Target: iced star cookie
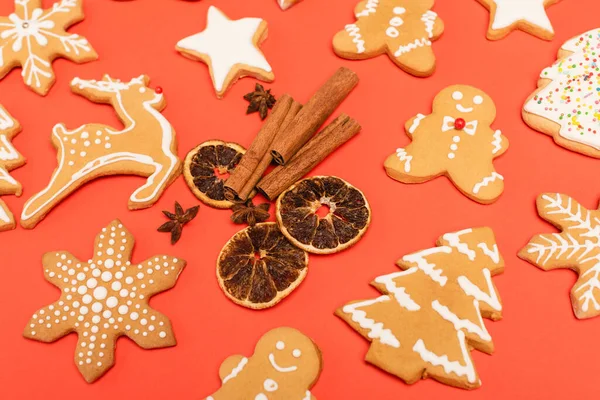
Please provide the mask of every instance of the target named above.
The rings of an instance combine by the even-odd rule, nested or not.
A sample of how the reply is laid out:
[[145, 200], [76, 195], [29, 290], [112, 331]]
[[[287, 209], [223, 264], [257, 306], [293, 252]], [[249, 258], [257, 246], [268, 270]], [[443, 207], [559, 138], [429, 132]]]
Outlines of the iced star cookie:
[[270, 83], [275, 79], [271, 67], [259, 47], [262, 42], [266, 40], [268, 31], [266, 22], [258, 18], [243, 18], [239, 20], [231, 20], [222, 12], [214, 6], [209, 6], [206, 29], [202, 32], [183, 39], [178, 42], [176, 48], [182, 55], [191, 59], [201, 61], [208, 65], [210, 73], [217, 97], [222, 98], [229, 88], [239, 79], [246, 76], [250, 76]]
[[600, 316], [600, 243], [599, 239], [600, 225], [600, 210], [589, 210], [568, 195], [553, 193], [544, 193], [537, 198], [537, 209], [541, 218], [558, 228], [562, 232], [536, 235], [529, 242], [519, 253], [519, 257], [546, 271], [562, 268], [568, 268], [578, 273], [578, 279], [572, 289], [570, 297], [575, 316], [580, 320]]
[[249, 358], [239, 355], [231, 356], [224, 361], [219, 370], [222, 386], [218, 391], [205, 399], [207, 400], [286, 400], [290, 399], [307, 400], [317, 400], [308, 390], [315, 385], [322, 368], [321, 352], [311, 339], [295, 329], [286, 327], [281, 327], [272, 330], [265, 334], [257, 343], [254, 354]]
[[550, 21], [546, 13], [546, 7], [556, 3], [561, 0], [477, 0], [490, 11], [490, 21], [487, 34], [487, 38], [491, 40], [498, 40], [503, 38], [515, 29], [519, 29], [533, 35], [545, 40], [551, 40], [554, 36], [554, 30]]
[[126, 336], [144, 349], [164, 348], [177, 345], [169, 318], [147, 305], [151, 297], [173, 287], [186, 264], [183, 260], [167, 256], [154, 256], [139, 264], [130, 263], [135, 239], [119, 221], [115, 220], [96, 237], [93, 257], [85, 263], [67, 252], [49, 252], [43, 256], [44, 275], [46, 279], [61, 290], [61, 296], [58, 301], [37, 311], [26, 326], [23, 334], [26, 338], [47, 343], [55, 341], [73, 332], [79, 336], [75, 355], [75, 363], [86, 381], [91, 383], [99, 378], [113, 366], [117, 339], [121, 336]]
[[[14, 147], [11, 142], [14, 137], [21, 131], [21, 125], [12, 117], [8, 113], [1, 105], [0, 107], [0, 196], [5, 195], [15, 195], [20, 196], [22, 191], [22, 186], [8, 173], [11, 171], [25, 164], [25, 159]], [[4, 202], [0, 199], [0, 232], [8, 230], [14, 229], [16, 225], [13, 215]]]
[[53, 174], [47, 187], [27, 201], [22, 212], [21, 225], [25, 228], [32, 228], [44, 218], [46, 214], [66, 197], [86, 183], [100, 177], [110, 175], [138, 175], [147, 178], [146, 183], [133, 192], [129, 200], [129, 209], [135, 210], [150, 207], [159, 199], [163, 192], [181, 173], [181, 163], [177, 155], [177, 142], [174, 129], [160, 112], [167, 106], [161, 88], [152, 89], [148, 86], [149, 78], [144, 74], [125, 83], [106, 75], [100, 81], [75, 78], [71, 83], [71, 91], [97, 103], [106, 103], [112, 105], [125, 128], [119, 129], [99, 124], [86, 124], [70, 132], [62, 123], [53, 127], [52, 142], [58, 153], [59, 164]]
[[42, 9], [42, 0], [15, 0], [15, 12], [6, 17], [0, 17], [0, 80], [14, 68], [21, 66], [24, 83], [35, 92], [41, 95], [46, 95], [56, 80], [51, 64], [53, 60], [60, 57], [65, 58], [77, 63], [89, 62], [98, 58], [97, 54], [85, 38], [75, 34], [65, 32], [68, 28], [84, 19], [82, 0], [61, 0], [54, 3], [52, 7], [47, 9]]
[[404, 183], [421, 183], [443, 175], [447, 176], [462, 193], [476, 202], [488, 204], [497, 200], [504, 188], [503, 176], [496, 172], [492, 161], [508, 149], [508, 140], [497, 130], [490, 128], [496, 117], [496, 109], [493, 100], [484, 92], [474, 87], [463, 85], [454, 85], [443, 90], [434, 98], [433, 111], [430, 115], [418, 114], [406, 123], [405, 129], [412, 142], [404, 148], [398, 148], [395, 154], [389, 156], [384, 165], [387, 173], [392, 178]]
[[476, 228], [443, 235], [435, 247], [404, 256], [397, 264], [403, 270], [376, 278], [371, 284], [383, 295], [368, 300], [351, 302], [337, 310], [336, 314], [371, 343], [365, 360], [412, 385], [421, 379], [432, 378], [444, 384], [466, 389], [478, 388], [481, 383], [470, 353], [474, 349], [490, 354], [495, 350], [492, 338], [483, 322], [483, 318], [497, 320], [502, 317], [502, 304], [491, 277], [504, 272], [504, 262], [499, 252], [493, 232], [488, 228]]
[[277, 0], [278, 3], [282, 10], [285, 10], [300, 2], [302, 0]]
[[525, 122], [532, 128], [552, 137], [557, 144], [570, 150], [593, 157], [600, 158], [600, 128], [598, 124], [598, 119], [600, 115], [600, 69], [597, 63], [597, 56], [600, 49], [600, 29], [595, 29], [566, 41], [561, 48], [558, 54], [558, 61], [553, 65], [543, 70], [538, 81], [538, 88], [527, 100], [524, 105], [522, 115]]
[[356, 22], [346, 25], [345, 29], [336, 34], [333, 40], [333, 47], [336, 54], [343, 58], [359, 60], [375, 57], [385, 53], [403, 70], [416, 76], [425, 77], [434, 73], [436, 62], [432, 47], [432, 42], [438, 39], [443, 33], [444, 25], [435, 12], [431, 11], [435, 0], [364, 0], [357, 5], [355, 9]]

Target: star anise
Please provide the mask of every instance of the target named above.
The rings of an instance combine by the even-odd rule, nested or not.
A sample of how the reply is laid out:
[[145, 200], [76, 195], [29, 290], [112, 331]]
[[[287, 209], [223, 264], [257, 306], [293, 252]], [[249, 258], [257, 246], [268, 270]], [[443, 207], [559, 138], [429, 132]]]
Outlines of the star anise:
[[244, 99], [250, 102], [246, 113], [249, 114], [258, 112], [262, 121], [267, 117], [268, 109], [272, 109], [276, 101], [275, 97], [271, 93], [271, 89], [265, 91], [264, 87], [257, 83], [254, 91], [245, 95]]
[[269, 213], [270, 203], [263, 203], [255, 207], [251, 199], [246, 201], [240, 201], [233, 205], [232, 209], [233, 213], [230, 218], [236, 224], [243, 224], [247, 223], [248, 225], [253, 226], [257, 223], [267, 221], [271, 215]]
[[184, 211], [181, 205], [177, 202], [175, 202], [175, 214], [168, 211], [162, 211], [165, 216], [170, 219], [156, 230], [160, 232], [171, 232], [171, 245], [177, 243], [181, 237], [182, 231], [185, 225], [196, 217], [199, 209], [199, 206], [192, 207]]

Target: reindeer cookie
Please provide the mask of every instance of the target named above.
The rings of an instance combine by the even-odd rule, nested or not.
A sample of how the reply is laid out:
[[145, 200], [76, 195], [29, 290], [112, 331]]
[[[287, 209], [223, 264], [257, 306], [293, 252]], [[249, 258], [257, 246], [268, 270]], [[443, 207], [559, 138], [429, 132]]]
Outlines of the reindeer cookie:
[[146, 183], [133, 192], [129, 200], [129, 209], [134, 210], [150, 207], [157, 201], [163, 192], [181, 173], [181, 162], [177, 155], [177, 143], [174, 129], [161, 113], [166, 104], [161, 88], [152, 89], [148, 87], [149, 77], [142, 75], [125, 83], [106, 75], [100, 81], [75, 78], [71, 83], [72, 91], [96, 103], [107, 103], [113, 106], [125, 128], [119, 129], [99, 124], [87, 124], [69, 132], [62, 123], [53, 127], [52, 142], [58, 153], [59, 164], [53, 174], [47, 187], [27, 201], [22, 212], [21, 223], [24, 228], [33, 228], [55, 206], [66, 197], [84, 184], [101, 176], [114, 175], [136, 175], [147, 177]]
[[[7, 113], [4, 108], [0, 105], [0, 196], [5, 195], [15, 195], [20, 196], [22, 191], [21, 184], [14, 179], [8, 172], [25, 164], [25, 160], [17, 151], [11, 143], [12, 138], [18, 134], [21, 130], [19, 123]], [[13, 215], [8, 209], [5, 203], [0, 200], [0, 232], [16, 228]]]
[[359, 3], [355, 9], [356, 22], [348, 25], [334, 37], [333, 42], [334, 51], [340, 57], [359, 60], [375, 57], [386, 53], [400, 68], [413, 75], [423, 77], [433, 74], [435, 67], [435, 58], [432, 48], [432, 42], [438, 39], [443, 33], [444, 25], [435, 12], [431, 11], [435, 0], [364, 0]]
[[386, 160], [384, 166], [389, 176], [404, 183], [421, 183], [443, 175], [447, 176], [458, 189], [471, 199], [480, 203], [487, 204], [494, 202], [502, 194], [504, 186], [503, 176], [496, 172], [492, 161], [508, 149], [508, 140], [499, 131], [491, 128], [496, 115], [496, 109], [493, 100], [484, 92], [474, 87], [463, 85], [455, 85], [442, 90], [434, 99], [432, 115], [419, 114], [407, 122], [405, 129], [412, 142], [406, 148], [400, 148]]
[[322, 367], [321, 353], [312, 340], [297, 330], [286, 327], [281, 327], [272, 330], [264, 335], [257, 344], [253, 356], [249, 358], [238, 355], [231, 356], [224, 361], [219, 370], [222, 385], [220, 389], [205, 400], [286, 400], [290, 399], [307, 400], [316, 400], [309, 390], [316, 382], [320, 374]]

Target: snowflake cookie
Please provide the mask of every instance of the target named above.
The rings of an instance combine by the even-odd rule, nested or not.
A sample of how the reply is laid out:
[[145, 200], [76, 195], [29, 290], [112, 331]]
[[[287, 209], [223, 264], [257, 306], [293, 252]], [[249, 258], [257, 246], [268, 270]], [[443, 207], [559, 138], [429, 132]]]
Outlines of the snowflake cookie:
[[265, 334], [257, 343], [254, 354], [249, 358], [239, 355], [230, 356], [222, 364], [219, 370], [219, 374], [222, 384], [221, 388], [205, 400], [230, 400], [234, 399], [275, 400], [299, 399], [304, 400], [316, 400], [309, 390], [316, 382], [319, 377], [322, 367], [321, 352], [311, 339], [295, 329], [286, 327], [281, 327], [272, 330]]
[[[10, 194], [20, 196], [22, 191], [22, 186], [8, 172], [25, 164], [25, 160], [14, 147], [11, 142], [12, 138], [18, 134], [21, 130], [19, 123], [7, 113], [8, 112], [0, 105], [0, 196]], [[8, 209], [5, 203], [0, 200], [0, 232], [16, 228], [15, 221], [13, 215]]]
[[570, 150], [600, 159], [600, 127], [597, 122], [600, 117], [600, 68], [597, 62], [598, 53], [600, 49], [600, 29], [594, 29], [571, 39], [563, 44], [558, 54], [558, 61], [553, 65], [543, 70], [538, 81], [538, 88], [528, 99], [523, 108], [522, 115], [525, 122], [534, 129], [552, 137], [557, 144]]
[[84, 263], [68, 252], [51, 252], [44, 255], [43, 260], [45, 278], [62, 291], [59, 301], [37, 311], [27, 325], [23, 333], [26, 338], [48, 343], [53, 342], [72, 332], [78, 333], [78, 341], [75, 353], [75, 363], [86, 381], [92, 382], [98, 379], [113, 366], [117, 338], [126, 336], [145, 349], [163, 348], [177, 345], [169, 318], [147, 305], [151, 297], [173, 287], [186, 264], [183, 260], [167, 256], [155, 256], [139, 264], [130, 264], [135, 239], [119, 221], [115, 220], [96, 237], [93, 258]]
[[356, 22], [345, 26], [345, 30], [339, 32], [333, 39], [333, 48], [337, 55], [344, 58], [357, 60], [371, 58], [386, 53], [400, 68], [413, 75], [423, 77], [431, 75], [435, 70], [435, 56], [432, 49], [432, 42], [438, 39], [443, 33], [444, 25], [435, 12], [431, 11], [435, 0], [364, 0], [359, 3], [355, 9]]
[[495, 347], [481, 317], [496, 320], [502, 317], [502, 304], [491, 277], [504, 272], [504, 262], [499, 252], [492, 229], [486, 228], [476, 228], [443, 235], [435, 247], [404, 256], [397, 264], [403, 271], [377, 277], [371, 284], [384, 295], [373, 299], [352, 302], [338, 309], [336, 314], [372, 343], [365, 360], [411, 384], [421, 379], [430, 378], [449, 385], [467, 389], [478, 388], [481, 384], [469, 351], [474, 349], [491, 354]]
[[421, 183], [443, 175], [447, 176], [458, 189], [469, 198], [483, 204], [488, 204], [497, 200], [504, 190], [504, 177], [495, 171], [493, 160], [503, 154], [508, 148], [508, 140], [497, 130], [490, 128], [496, 117], [496, 109], [493, 100], [484, 92], [474, 87], [463, 85], [454, 85], [444, 89], [435, 98], [433, 104], [433, 112], [429, 115], [418, 114], [406, 123], [405, 129], [412, 142], [404, 148], [399, 148], [385, 162], [385, 169], [389, 176], [404, 183]]
[[224, 13], [214, 6], [210, 6], [208, 11], [206, 28], [203, 32], [184, 38], [177, 43], [176, 49], [183, 55], [191, 59], [201, 61], [208, 65], [213, 84], [218, 97], [222, 98], [229, 88], [241, 77], [250, 76], [271, 83], [275, 78], [271, 67], [258, 46], [267, 38], [267, 24], [264, 20], [257, 18], [243, 18], [239, 20], [230, 20]]
[[571, 300], [574, 313], [577, 318], [582, 319], [591, 318], [600, 315], [600, 210], [589, 210], [567, 195], [555, 193], [547, 193], [539, 196], [537, 200], [537, 207], [540, 217], [560, 229], [561, 233], [554, 233], [537, 235], [532, 238], [526, 247], [519, 252], [519, 257], [546, 271], [561, 268], [573, 269], [578, 275], [578, 279], [571, 291]]
[[98, 58], [97, 54], [85, 38], [75, 34], [70, 34], [65, 31], [72, 25], [83, 20], [82, 0], [61, 0], [57, 2], [49, 9], [42, 9], [42, 0], [15, 0], [15, 12], [6, 17], [0, 17], [0, 80], [14, 68], [21, 66], [24, 83], [35, 92], [41, 95], [46, 95], [56, 80], [51, 64], [54, 59], [62, 57], [77, 63], [89, 62]]
[[515, 29], [519, 29], [542, 39], [549, 40], [553, 39], [554, 35], [554, 30], [550, 21], [546, 13], [546, 7], [561, 1], [559, 0], [476, 0], [489, 10], [491, 15], [487, 36], [488, 40], [498, 40], [503, 38]]

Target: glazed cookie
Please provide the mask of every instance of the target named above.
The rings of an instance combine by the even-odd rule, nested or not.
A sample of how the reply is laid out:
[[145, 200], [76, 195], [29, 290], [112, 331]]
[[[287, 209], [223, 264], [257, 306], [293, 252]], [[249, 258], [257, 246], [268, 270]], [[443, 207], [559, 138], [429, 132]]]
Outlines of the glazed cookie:
[[503, 38], [515, 29], [519, 29], [542, 39], [549, 40], [553, 39], [554, 35], [554, 30], [550, 21], [546, 13], [546, 7], [556, 3], [561, 0], [477, 0], [490, 11], [490, 21], [487, 34], [487, 38], [491, 40], [498, 40]]
[[552, 137], [557, 144], [570, 150], [593, 157], [600, 158], [600, 141], [597, 117], [600, 112], [600, 79], [598, 74], [600, 70], [597, 64], [597, 55], [600, 48], [600, 29], [596, 29], [573, 38], [563, 44], [558, 54], [559, 60], [552, 66], [543, 70], [538, 81], [538, 88], [527, 100], [523, 108], [522, 116], [525, 122], [534, 129]]
[[266, 22], [258, 18], [245, 18], [238, 20], [231, 20], [222, 12], [214, 6], [209, 6], [206, 29], [202, 32], [183, 39], [178, 42], [176, 48], [181, 54], [188, 58], [206, 63], [209, 67], [210, 73], [217, 97], [222, 98], [229, 88], [241, 77], [250, 76], [271, 83], [275, 78], [271, 67], [259, 47], [262, 42], [266, 40], [268, 31]]
[[473, 200], [483, 204], [491, 203], [497, 200], [504, 188], [503, 176], [495, 171], [493, 160], [503, 154], [508, 148], [508, 140], [499, 131], [490, 128], [496, 116], [496, 109], [493, 100], [484, 92], [471, 86], [455, 85], [442, 90], [434, 99], [432, 115], [418, 114], [406, 123], [405, 129], [412, 142], [406, 148], [400, 148], [385, 161], [385, 168], [389, 176], [404, 183], [421, 183], [443, 175], [447, 176], [460, 191]]
[[578, 279], [571, 291], [571, 300], [574, 313], [577, 318], [582, 319], [591, 318], [600, 315], [600, 243], [597, 236], [600, 231], [600, 210], [588, 210], [568, 195], [553, 193], [547, 193], [539, 196], [537, 200], [537, 207], [540, 217], [560, 229], [560, 233], [543, 234], [534, 236], [527, 245], [519, 253], [519, 257], [546, 271], [561, 268], [573, 269], [578, 275]]
[[436, 247], [404, 256], [397, 264], [403, 271], [377, 277], [371, 284], [384, 295], [374, 299], [352, 302], [337, 310], [336, 314], [371, 343], [366, 360], [389, 373], [397, 376], [410, 385], [422, 379], [432, 378], [442, 383], [466, 389], [473, 389], [482, 385], [469, 352], [473, 349], [492, 354], [494, 345], [481, 317], [496, 320], [502, 317], [502, 305], [491, 277], [503, 272], [504, 262], [498, 250], [493, 232], [488, 228], [476, 228], [445, 234], [439, 239]]
[[[15, 195], [20, 196], [22, 191], [22, 186], [8, 172], [25, 164], [25, 160], [21, 154], [15, 149], [11, 142], [13, 138], [21, 131], [21, 127], [17, 121], [12, 117], [8, 113], [1, 105], [0, 108], [0, 196], [5, 195]], [[0, 232], [3, 231], [14, 229], [16, 225], [13, 215], [2, 200], [0, 200]]]
[[224, 361], [219, 370], [219, 375], [222, 382], [221, 388], [205, 400], [286, 400], [290, 399], [317, 400], [308, 390], [316, 384], [322, 368], [322, 360], [320, 351], [311, 339], [295, 329], [284, 327], [280, 327], [272, 330], [265, 334], [257, 343], [254, 354], [249, 358], [239, 355], [231, 356]]
[[177, 142], [174, 129], [160, 112], [165, 108], [166, 102], [160, 88], [152, 89], [148, 87], [149, 77], [142, 75], [127, 82], [115, 80], [106, 75], [101, 81], [76, 79], [71, 82], [71, 91], [97, 103], [107, 103], [113, 106], [125, 128], [121, 130], [99, 124], [87, 124], [69, 132], [63, 124], [58, 124], [53, 128], [52, 143], [57, 150], [59, 163], [47, 187], [27, 201], [22, 212], [21, 225], [26, 228], [32, 228], [44, 218], [46, 214], [66, 197], [86, 183], [100, 177], [110, 175], [138, 175], [148, 178], [145, 184], [136, 190], [129, 198], [129, 208], [133, 210], [150, 207], [157, 201], [163, 192], [181, 173], [181, 163], [177, 155]]
[[0, 17], [0, 80], [15, 67], [21, 67], [23, 80], [27, 86], [40, 95], [46, 95], [56, 80], [52, 67], [52, 61], [58, 57], [66, 58], [77, 63], [89, 62], [98, 58], [97, 54], [86, 39], [76, 34], [66, 33], [67, 28], [84, 19], [82, 0], [59, 0], [49, 9], [42, 9], [42, 0], [15, 0], [15, 12], [6, 17]]
[[117, 339], [121, 336], [126, 336], [144, 349], [164, 348], [177, 345], [169, 318], [147, 305], [151, 297], [174, 286], [187, 262], [168, 256], [156, 256], [136, 265], [130, 263], [135, 239], [119, 221], [115, 220], [96, 237], [93, 257], [87, 262], [80, 261], [68, 252], [50, 252], [43, 256], [44, 278], [61, 290], [61, 296], [58, 301], [37, 311], [27, 325], [23, 333], [26, 338], [48, 343], [53, 342], [73, 332], [79, 336], [75, 356], [75, 363], [86, 381], [91, 383], [99, 378], [113, 366]]
[[435, 70], [435, 56], [432, 49], [432, 42], [438, 39], [443, 33], [444, 25], [435, 12], [431, 11], [435, 0], [364, 0], [358, 4], [355, 10], [356, 23], [346, 25], [345, 30], [339, 32], [333, 39], [333, 48], [337, 55], [344, 58], [357, 60], [371, 58], [386, 53], [400, 68], [413, 75], [423, 77], [431, 75]]

